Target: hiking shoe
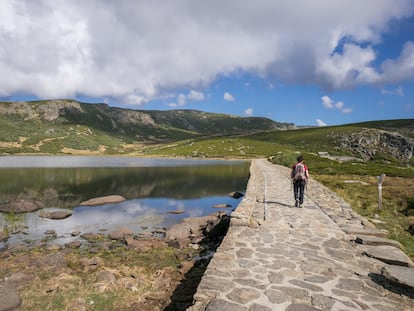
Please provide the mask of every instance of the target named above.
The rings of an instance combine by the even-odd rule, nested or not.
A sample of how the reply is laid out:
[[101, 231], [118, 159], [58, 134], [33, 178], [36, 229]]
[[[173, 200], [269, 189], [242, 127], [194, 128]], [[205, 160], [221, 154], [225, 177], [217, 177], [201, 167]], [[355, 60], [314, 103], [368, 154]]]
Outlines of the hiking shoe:
[[299, 207], [299, 200], [296, 200], [295, 205], [295, 207]]

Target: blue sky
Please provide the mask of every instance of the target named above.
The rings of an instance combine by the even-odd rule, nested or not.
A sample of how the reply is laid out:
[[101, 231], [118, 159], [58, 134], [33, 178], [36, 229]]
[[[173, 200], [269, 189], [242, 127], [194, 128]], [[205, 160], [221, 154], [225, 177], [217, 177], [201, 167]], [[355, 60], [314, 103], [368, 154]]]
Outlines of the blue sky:
[[414, 118], [414, 2], [410, 0], [312, 0], [288, 0], [284, 1], [262, 0], [218, 0], [204, 1], [182, 0], [163, 1], [125, 0], [121, 1], [79, 0], [1, 0], [0, 8], [0, 101], [48, 99], [74, 99], [90, 103], [104, 102], [111, 106], [139, 109], [191, 109], [242, 116], [263, 116], [277, 121], [294, 123], [298, 125], [333, 125], [372, 120]]

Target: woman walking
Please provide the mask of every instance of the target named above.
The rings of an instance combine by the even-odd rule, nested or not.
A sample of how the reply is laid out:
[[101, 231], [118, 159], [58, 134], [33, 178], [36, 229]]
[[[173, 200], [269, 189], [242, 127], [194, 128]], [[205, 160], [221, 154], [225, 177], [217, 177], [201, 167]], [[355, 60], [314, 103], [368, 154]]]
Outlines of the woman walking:
[[303, 157], [301, 155], [297, 157], [297, 162], [296, 164], [292, 166], [291, 177], [293, 185], [294, 196], [295, 202], [295, 207], [303, 207], [304, 195], [305, 187], [309, 177], [309, 174], [308, 167], [305, 165]]

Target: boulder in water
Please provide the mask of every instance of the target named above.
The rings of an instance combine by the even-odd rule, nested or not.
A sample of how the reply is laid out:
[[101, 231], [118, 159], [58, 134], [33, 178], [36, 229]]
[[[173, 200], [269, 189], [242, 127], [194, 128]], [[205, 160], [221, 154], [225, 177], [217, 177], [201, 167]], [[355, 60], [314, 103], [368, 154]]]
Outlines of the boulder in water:
[[123, 196], [117, 195], [110, 195], [108, 196], [98, 197], [88, 200], [84, 201], [79, 204], [82, 206], [90, 206], [107, 204], [114, 203], [119, 203], [126, 200]]

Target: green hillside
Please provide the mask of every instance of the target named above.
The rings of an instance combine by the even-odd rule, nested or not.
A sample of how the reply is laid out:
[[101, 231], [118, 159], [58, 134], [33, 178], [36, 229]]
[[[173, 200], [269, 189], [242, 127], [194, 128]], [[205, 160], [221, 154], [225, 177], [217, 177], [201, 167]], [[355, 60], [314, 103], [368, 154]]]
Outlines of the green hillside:
[[23, 153], [80, 154], [91, 152], [99, 154], [139, 154], [143, 146], [180, 140], [188, 138], [217, 136], [222, 135], [235, 135], [274, 129], [282, 129], [293, 128], [294, 124], [279, 123], [266, 118], [241, 117], [190, 110], [152, 111], [125, 109], [110, 107], [105, 104], [89, 104], [68, 100], [0, 103], [0, 153], [9, 154]]
[[[399, 132], [405, 132], [413, 135], [412, 125], [414, 120], [394, 120], [329, 127], [318, 127], [289, 130], [265, 131], [258, 133], [238, 136], [195, 139], [189, 139], [177, 142], [148, 147], [143, 150], [148, 155], [196, 157], [231, 157], [240, 158], [263, 157], [273, 157], [282, 161], [286, 165], [294, 160], [297, 153], [306, 154], [307, 158], [317, 165], [321, 172], [334, 174], [339, 170], [358, 174], [364, 171], [371, 174], [385, 171], [392, 175], [405, 176], [413, 176], [412, 168], [413, 164], [412, 152], [413, 145], [408, 144], [411, 138], [394, 133]], [[382, 130], [384, 124], [394, 124], [393, 131], [395, 136], [388, 137], [389, 133]], [[354, 137], [358, 140], [368, 140], [366, 145], [360, 144], [353, 147], [353, 141], [348, 137]], [[377, 147], [369, 140], [373, 135], [375, 139], [384, 136], [383, 141], [379, 140]], [[320, 157], [319, 153], [328, 153], [330, 157]], [[375, 148], [374, 154], [370, 148]], [[389, 144], [393, 144], [392, 149]]]

